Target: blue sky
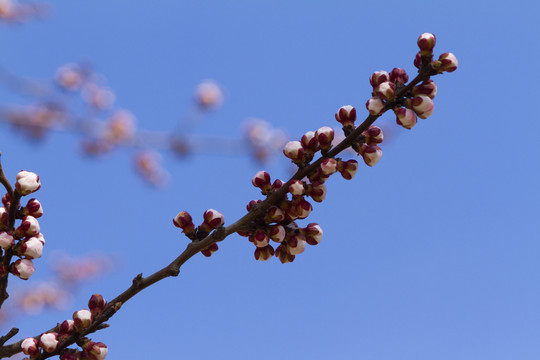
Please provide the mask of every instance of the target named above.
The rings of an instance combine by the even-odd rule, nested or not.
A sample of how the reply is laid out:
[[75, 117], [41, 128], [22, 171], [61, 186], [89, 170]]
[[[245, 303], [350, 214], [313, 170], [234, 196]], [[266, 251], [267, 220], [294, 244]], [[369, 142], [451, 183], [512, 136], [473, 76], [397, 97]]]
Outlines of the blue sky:
[[[434, 114], [410, 131], [393, 126], [393, 115], [387, 114], [380, 121], [392, 130], [383, 146], [384, 157], [373, 169], [362, 165], [353, 181], [330, 178], [327, 199], [316, 206], [308, 221], [319, 222], [325, 233], [320, 245], [309, 248], [291, 264], [254, 261], [252, 243], [232, 235], [209, 260], [198, 254], [185, 265], [179, 278], [165, 280], [129, 301], [111, 321], [111, 327], [92, 337], [109, 345], [109, 359], [190, 358], [331, 359], [537, 359], [540, 354], [539, 224], [538, 117], [536, 112], [535, 63], [540, 54], [537, 1], [496, 2], [480, 1], [433, 2], [303, 1], [164, 1], [157, 3], [126, 1], [52, 2], [49, 18], [22, 25], [0, 26], [1, 65], [17, 74], [33, 78], [49, 78], [59, 66], [71, 61], [90, 60], [115, 91], [118, 105], [135, 113], [140, 128], [169, 131], [189, 109], [193, 89], [202, 80], [212, 78], [226, 89], [225, 104], [196, 128], [199, 135], [237, 136], [246, 117], [259, 117], [286, 131], [293, 140], [324, 125], [335, 126], [334, 113], [343, 104], [355, 105], [363, 119], [371, 89], [367, 78], [375, 71], [403, 67], [412, 75], [417, 36], [426, 31], [437, 34], [436, 54], [452, 51], [460, 61], [458, 71], [434, 78], [438, 88]], [[171, 261], [188, 243], [171, 224], [171, 217], [186, 209], [200, 222], [206, 208], [220, 209], [229, 225], [245, 213], [245, 204], [261, 195], [251, 185], [252, 175], [263, 168], [246, 156], [195, 155], [182, 160], [165, 152], [163, 163], [172, 176], [168, 187], [158, 190], [146, 186], [132, 171], [130, 153], [122, 150], [95, 162], [81, 156], [75, 136], [55, 133], [42, 143], [30, 143], [3, 124], [0, 135], [3, 168], [13, 178], [21, 168], [39, 173], [43, 186], [36, 195], [46, 209], [40, 225], [47, 239], [44, 258], [36, 261], [37, 273], [28, 282], [10, 281], [18, 290], [44, 280], [58, 250], [77, 256], [99, 253], [108, 254], [116, 264], [115, 270], [82, 286], [70, 307], [17, 321], [21, 337], [34, 335], [70, 317], [73, 311], [83, 308], [92, 292], [112, 298], [125, 289], [137, 273], [150, 274]], [[273, 177], [285, 179], [289, 172], [288, 162], [279, 159], [266, 167]], [[2, 87], [2, 103], [25, 102]]]

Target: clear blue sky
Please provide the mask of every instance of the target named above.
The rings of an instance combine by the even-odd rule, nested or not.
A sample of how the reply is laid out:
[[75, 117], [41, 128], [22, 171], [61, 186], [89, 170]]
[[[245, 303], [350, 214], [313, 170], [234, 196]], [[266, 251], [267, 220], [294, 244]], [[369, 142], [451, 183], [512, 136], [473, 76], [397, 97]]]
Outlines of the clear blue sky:
[[[335, 126], [334, 112], [345, 103], [357, 106], [362, 118], [371, 91], [368, 79], [373, 71], [403, 67], [412, 75], [417, 36], [425, 31], [437, 34], [436, 53], [453, 52], [460, 62], [457, 72], [434, 78], [439, 88], [433, 115], [409, 132], [395, 126], [388, 142], [382, 144], [384, 157], [373, 169], [362, 166], [352, 182], [335, 177], [328, 182], [328, 200], [316, 206], [309, 220], [320, 223], [325, 232], [322, 244], [307, 249], [293, 264], [254, 261], [252, 243], [235, 235], [220, 244], [220, 251], [208, 260], [199, 254], [185, 265], [179, 278], [165, 280], [134, 298], [110, 321], [111, 327], [92, 337], [109, 345], [109, 359], [321, 359], [420, 360], [537, 359], [540, 355], [540, 292], [539, 159], [536, 62], [540, 55], [539, 4], [535, 1], [466, 1], [444, 2], [422, 1], [169, 1], [153, 2], [125, 1], [56, 1], [48, 18], [23, 25], [0, 26], [1, 65], [20, 75], [45, 79], [66, 62], [88, 59], [108, 78], [108, 84], [116, 91], [118, 105], [134, 112], [142, 128], [168, 131], [188, 109], [192, 91], [198, 82], [211, 77], [223, 85], [228, 93], [223, 107], [199, 126], [200, 134], [233, 136], [239, 133], [243, 119], [252, 116], [263, 118], [295, 138], [325, 125]], [[76, 255], [107, 253], [118, 263], [114, 271], [85, 285], [69, 308], [18, 322], [23, 337], [38, 334], [82, 309], [93, 292], [110, 299], [129, 286], [134, 275], [151, 273], [171, 261], [188, 243], [171, 224], [171, 217], [185, 209], [199, 221], [208, 207], [222, 211], [228, 225], [244, 214], [246, 202], [260, 196], [249, 182], [260, 167], [247, 157], [194, 156], [182, 162], [165, 153], [165, 165], [172, 175], [170, 186], [162, 190], [149, 189], [133, 173], [128, 152], [121, 151], [97, 162], [80, 157], [75, 136], [56, 134], [41, 144], [31, 144], [5, 126], [0, 127], [0, 148], [5, 171], [13, 177], [21, 168], [39, 173], [44, 187], [36, 194], [46, 210], [41, 225], [47, 240], [44, 258], [36, 261], [37, 273], [27, 282], [11, 280], [16, 288], [29, 287], [48, 276], [47, 269], [57, 250]], [[267, 167], [274, 179], [288, 176], [288, 163], [280, 160]], [[1, 104], [16, 101], [3, 87]], [[382, 121], [389, 125], [395, 120], [388, 113]]]

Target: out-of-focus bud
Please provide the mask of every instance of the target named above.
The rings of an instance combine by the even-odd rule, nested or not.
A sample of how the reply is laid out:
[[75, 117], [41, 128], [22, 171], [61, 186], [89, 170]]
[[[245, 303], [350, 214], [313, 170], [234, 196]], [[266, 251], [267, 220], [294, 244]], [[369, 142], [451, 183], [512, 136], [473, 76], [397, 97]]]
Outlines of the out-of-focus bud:
[[39, 190], [41, 186], [39, 176], [32, 172], [25, 171], [23, 170], [18, 173], [16, 177], [16, 181], [15, 188], [20, 194], [24, 196]]
[[107, 126], [105, 131], [105, 135], [106, 140], [110, 142], [115, 144], [128, 142], [128, 141], [133, 139], [136, 131], [136, 123], [135, 116], [130, 112], [126, 110], [118, 110], [108, 119]]
[[283, 151], [284, 155], [290, 159], [294, 162], [302, 162], [304, 154], [304, 149], [300, 141], [291, 141], [286, 144], [286, 145]]
[[405, 70], [401, 68], [395, 68], [389, 73], [390, 82], [404, 84], [408, 83], [409, 77]]
[[115, 103], [116, 97], [112, 89], [92, 83], [89, 83], [83, 87], [82, 92], [82, 96], [85, 102], [89, 105], [96, 109], [100, 110], [104, 110], [109, 108]]
[[68, 336], [72, 334], [74, 329], [74, 321], [72, 320], [66, 320], [60, 324], [59, 327], [59, 333], [60, 337], [64, 336]]
[[322, 239], [323, 233], [322, 228], [316, 223], [310, 223], [307, 227], [303, 229], [303, 230], [305, 237], [307, 243], [311, 245], [316, 245], [320, 243]]
[[21, 349], [25, 355], [28, 355], [32, 357], [36, 357], [40, 352], [38, 346], [38, 342], [36, 339], [29, 337], [24, 340], [21, 344]]
[[307, 195], [308, 195], [315, 201], [320, 203], [321, 202], [326, 198], [327, 189], [325, 184], [322, 182], [315, 182], [309, 185], [308, 184], [308, 188]]
[[277, 223], [281, 222], [286, 219], [285, 218], [285, 214], [283, 210], [276, 206], [271, 206], [267, 211], [267, 213], [265, 219], [267, 223]]
[[303, 219], [307, 218], [312, 211], [313, 209], [310, 203], [304, 199], [302, 199], [295, 205], [296, 215], [297, 213], [297, 218], [302, 219]]
[[270, 245], [268, 245], [264, 247], [257, 247], [254, 253], [254, 256], [256, 260], [261, 261], [265, 261], [269, 259], [273, 256], [274, 256], [274, 248]]
[[269, 228], [269, 235], [270, 239], [278, 243], [280, 243], [285, 239], [286, 233], [284, 226], [280, 225], [274, 225], [270, 227]]
[[66, 90], [72, 91], [76, 91], [81, 87], [83, 80], [82, 72], [80, 68], [77, 64], [70, 63], [63, 66], [59, 68], [56, 72], [55, 79], [57, 84], [62, 88]]
[[378, 97], [372, 97], [367, 101], [366, 106], [367, 110], [369, 111], [370, 115], [380, 115], [382, 110], [383, 110], [385, 105], [383, 101]]
[[391, 82], [387, 81], [378, 85], [375, 89], [375, 94], [382, 99], [389, 100], [393, 100], [395, 97], [395, 84]]
[[428, 33], [422, 33], [424, 34], [420, 35], [417, 41], [418, 46], [420, 50], [421, 55], [431, 55], [434, 47], [436, 43], [436, 38], [434, 34]]
[[1, 232], [0, 233], [0, 247], [5, 250], [9, 249], [10, 248], [14, 245], [14, 237], [8, 232], [3, 231]]
[[279, 245], [275, 250], [275, 256], [279, 259], [281, 263], [289, 263], [294, 261], [296, 255], [292, 255], [287, 252], [286, 248], [287, 247], [283, 245]]
[[301, 253], [305, 250], [306, 244], [306, 240], [305, 236], [299, 233], [300, 234], [295, 234], [291, 235], [287, 241], [287, 245], [286, 249], [289, 254], [293, 255], [297, 255]]
[[107, 304], [107, 302], [103, 297], [102, 295], [98, 294], [93, 294], [89, 300], [88, 305], [90, 311], [94, 317], [95, 317], [101, 314], [105, 308]]
[[260, 229], [258, 229], [249, 237], [249, 241], [253, 243], [256, 247], [263, 247], [267, 246], [269, 242], [269, 238], [265, 231]]
[[89, 358], [89, 360], [101, 360], [105, 359], [106, 355], [108, 354], [108, 350], [107, 346], [103, 343], [101, 342], [97, 342], [87, 341], [87, 342], [83, 344], [82, 348], [84, 349], [87, 354]]
[[277, 190], [283, 186], [284, 182], [279, 179], [277, 179], [273, 182], [272, 187], [275, 190]]
[[431, 80], [427, 80], [418, 85], [413, 88], [413, 94], [416, 95], [425, 95], [431, 98], [432, 99], [436, 96], [437, 92], [437, 87], [433, 81]]
[[14, 262], [11, 266], [11, 272], [18, 277], [23, 280], [28, 280], [35, 271], [35, 268], [33, 263], [32, 260], [28, 259], [18, 259], [18, 260]]
[[382, 131], [379, 127], [372, 125], [365, 130], [362, 134], [365, 138], [365, 143], [369, 145], [377, 144], [382, 142], [384, 138], [383, 132]]
[[373, 88], [377, 87], [380, 83], [386, 82], [390, 80], [388, 72], [382, 70], [376, 72], [371, 75], [369, 81]]
[[19, 251], [21, 255], [26, 257], [30, 259], [34, 259], [39, 258], [42, 256], [43, 247], [43, 243], [36, 237], [30, 237], [22, 243]]
[[196, 89], [195, 94], [195, 98], [198, 105], [203, 109], [214, 109], [218, 108], [222, 105], [223, 101], [223, 94], [222, 90], [218, 84], [211, 80], [207, 80], [199, 84]]
[[260, 198], [259, 200], [252, 200], [247, 204], [246, 208], [248, 212], [252, 210], [253, 206], [255, 206], [255, 205], [260, 203], [261, 202]]
[[334, 139], [334, 130], [327, 126], [323, 126], [325, 127], [322, 127], [316, 131], [315, 135], [320, 145], [321, 149], [325, 150], [329, 150], [331, 148], [333, 139]]
[[174, 218], [173, 219], [173, 224], [177, 227], [182, 229], [184, 233], [189, 234], [189, 233], [193, 233], [194, 229], [194, 226], [191, 215], [187, 212], [186, 211], [182, 211]]
[[252, 184], [256, 187], [261, 189], [263, 193], [264, 194], [271, 190], [272, 190], [270, 174], [268, 172], [264, 171], [260, 171], [255, 174], [255, 175], [252, 180]]
[[425, 95], [420, 95], [413, 98], [411, 104], [413, 109], [419, 118], [425, 119], [431, 115], [434, 110], [434, 104], [431, 98]]
[[26, 215], [30, 215], [34, 217], [34, 218], [38, 218], [42, 216], [43, 214], [43, 209], [40, 203], [37, 199], [33, 198], [28, 201], [27, 205], [23, 208], [22, 209], [23, 214]]
[[338, 164], [336, 159], [332, 158], [325, 158], [321, 163], [320, 167], [322, 174], [326, 175], [330, 175], [336, 172], [337, 170], [337, 166]]
[[373, 166], [381, 159], [382, 155], [382, 151], [377, 145], [373, 145], [363, 144], [360, 150], [362, 150], [360, 152], [363, 158], [365, 163], [369, 166]]
[[304, 185], [304, 183], [300, 180], [294, 180], [289, 186], [289, 192], [294, 196], [299, 196], [304, 195], [305, 190]]
[[205, 230], [209, 232], [215, 229], [224, 224], [224, 218], [223, 214], [222, 214], [216, 210], [212, 209], [209, 209], [204, 213], [203, 218], [204, 216], [204, 221], [201, 227]]
[[80, 332], [88, 328], [91, 324], [93, 320], [93, 317], [91, 312], [87, 309], [83, 309], [78, 311], [74, 312], [73, 317], [74, 323], [74, 327], [76, 331]]
[[320, 146], [318, 141], [316, 137], [316, 133], [312, 131], [308, 132], [302, 136], [301, 141], [302, 147], [304, 148], [305, 152], [313, 154], [314, 153], [319, 150]]
[[41, 347], [46, 352], [50, 353], [56, 350], [57, 347], [59, 342], [57, 338], [57, 334], [55, 333], [44, 333], [40, 336], [40, 340], [39, 343]]
[[448, 72], [452, 72], [456, 70], [458, 65], [458, 61], [454, 54], [448, 52], [441, 55], [440, 54], [439, 60], [441, 64], [439, 68], [439, 73], [441, 73], [445, 71]]
[[344, 179], [349, 180], [351, 180], [355, 175], [357, 171], [358, 167], [358, 162], [355, 160], [349, 160], [344, 162], [340, 161], [338, 165], [338, 169]]
[[396, 122], [397, 124], [402, 126], [407, 129], [410, 129], [416, 125], [417, 121], [416, 114], [413, 110], [405, 108], [397, 108], [399, 109], [394, 109], [394, 113], [396, 114]]
[[210, 257], [211, 255], [217, 251], [218, 251], [219, 247], [218, 247], [217, 243], [215, 243], [213, 244], [202, 250], [201, 249], [201, 254], [202, 254], [206, 257]]
[[335, 115], [336, 120], [341, 123], [343, 127], [350, 127], [354, 126], [354, 123], [356, 119], [357, 113], [356, 115], [356, 110], [353, 106], [349, 105], [346, 105], [341, 107]]
[[27, 236], [31, 237], [37, 235], [40, 231], [39, 221], [32, 216], [29, 215], [24, 217], [21, 224], [15, 231], [16, 235], [19, 235], [20, 237]]

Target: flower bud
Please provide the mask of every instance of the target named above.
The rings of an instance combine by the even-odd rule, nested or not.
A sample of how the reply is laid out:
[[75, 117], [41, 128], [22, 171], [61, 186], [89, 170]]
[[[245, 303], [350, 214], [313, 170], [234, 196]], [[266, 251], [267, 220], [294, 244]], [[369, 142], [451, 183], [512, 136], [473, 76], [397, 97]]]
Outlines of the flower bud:
[[338, 168], [343, 178], [347, 180], [351, 180], [355, 175], [357, 171], [358, 167], [358, 162], [355, 160], [349, 160], [344, 162], [342, 161], [340, 162], [340, 166], [338, 166]]
[[85, 351], [89, 358], [89, 360], [101, 360], [105, 359], [106, 355], [108, 354], [108, 350], [107, 346], [103, 343], [102, 342], [98, 342], [86, 341], [88, 342], [84, 343], [82, 347]]
[[452, 72], [456, 70], [458, 65], [458, 61], [454, 54], [448, 52], [441, 55], [440, 54], [439, 61], [441, 62], [441, 66], [439, 68], [439, 73], [441, 73], [445, 71], [448, 72]]
[[303, 219], [307, 218], [312, 211], [313, 210], [311, 204], [307, 201], [303, 199], [302, 199], [296, 204], [295, 208], [297, 216], [297, 218], [302, 219]]
[[369, 166], [373, 166], [379, 161], [382, 156], [382, 151], [377, 145], [373, 145], [363, 144], [360, 150], [360, 152], [363, 158], [365, 163]]
[[389, 74], [385, 71], [381, 70], [376, 72], [371, 75], [369, 81], [373, 88], [377, 87], [380, 84], [384, 82], [389, 81]]
[[18, 235], [29, 236], [34, 236], [40, 233], [40, 228], [38, 220], [32, 216], [28, 215], [22, 219], [22, 222], [20, 226], [16, 229], [16, 234]]
[[309, 185], [308, 184], [308, 188], [307, 195], [308, 195], [315, 201], [320, 203], [321, 202], [326, 198], [327, 189], [325, 184], [322, 182], [315, 182]]
[[202, 253], [205, 257], [209, 257], [219, 249], [217, 243], [213, 243], [215, 244], [212, 244], [206, 248], [202, 250], [201, 251], [201, 255]]
[[336, 172], [337, 170], [337, 166], [338, 164], [336, 159], [332, 158], [325, 158], [321, 163], [320, 167], [322, 174], [326, 175], [330, 175]]
[[2, 198], [2, 202], [5, 207], [8, 208], [11, 203], [9, 193], [6, 193]]
[[43, 209], [40, 203], [37, 199], [30, 199], [27, 204], [23, 209], [22, 207], [22, 211], [24, 215], [30, 215], [34, 217], [34, 218], [38, 218], [42, 216], [43, 214]]
[[329, 150], [331, 148], [332, 142], [334, 138], [334, 130], [327, 126], [323, 126], [325, 127], [322, 127], [316, 131], [315, 135], [320, 145], [321, 149], [325, 150]]
[[36, 357], [40, 352], [38, 346], [38, 342], [36, 339], [29, 337], [24, 340], [21, 344], [21, 349], [25, 355], [28, 355], [32, 357]]
[[5, 250], [9, 249], [10, 248], [14, 245], [14, 237], [8, 232], [3, 231], [1, 232], [0, 233], [0, 247]]
[[341, 123], [343, 127], [353, 127], [357, 116], [356, 111], [356, 110], [353, 106], [349, 105], [346, 105], [341, 107], [335, 115], [336, 120]]
[[274, 241], [278, 243], [280, 243], [285, 239], [286, 233], [284, 226], [280, 225], [274, 225], [269, 227], [269, 238]]
[[267, 246], [269, 242], [269, 238], [265, 231], [260, 229], [257, 229], [253, 234], [249, 236], [249, 241], [253, 243], [257, 247], [263, 247]]
[[405, 108], [397, 108], [399, 109], [394, 109], [394, 113], [396, 114], [396, 122], [397, 124], [402, 126], [407, 129], [410, 129], [415, 126], [417, 122], [416, 113], [412, 110]]
[[434, 110], [434, 106], [433, 102], [431, 98], [425, 95], [420, 95], [412, 98], [412, 107], [419, 118], [425, 119], [432, 114]]
[[105, 308], [107, 304], [107, 302], [103, 297], [102, 295], [98, 294], [93, 294], [89, 300], [88, 305], [90, 311], [94, 317], [95, 317], [102, 313]]
[[41, 347], [46, 352], [50, 353], [56, 350], [57, 347], [59, 342], [57, 338], [57, 334], [55, 333], [45, 333], [40, 336], [40, 340], [39, 343]]
[[279, 259], [281, 263], [289, 263], [294, 261], [296, 255], [292, 255], [287, 252], [286, 248], [287, 247], [283, 245], [279, 245], [275, 250], [275, 256]]
[[271, 190], [271, 181], [269, 173], [265, 171], [261, 171], [257, 172], [252, 180], [252, 183], [254, 186], [259, 188], [265, 193], [270, 190]]
[[369, 111], [370, 115], [377, 115], [381, 114], [382, 110], [383, 110], [385, 105], [383, 101], [378, 97], [372, 97], [367, 101], [366, 106], [367, 110]]
[[32, 259], [41, 258], [44, 244], [36, 237], [31, 237], [22, 242], [19, 251], [19, 253], [27, 258]]
[[422, 57], [420, 52], [419, 51], [416, 55], [413, 63], [416, 68], [420, 69], [422, 66]]
[[60, 324], [59, 327], [59, 331], [60, 337], [67, 336], [68, 336], [72, 334], [74, 329], [74, 321], [72, 320], [66, 320]]
[[286, 145], [283, 151], [285, 156], [292, 160], [294, 162], [301, 162], [303, 159], [304, 153], [304, 149], [300, 141], [291, 141], [286, 144]]
[[270, 245], [268, 245], [264, 247], [257, 247], [255, 250], [254, 255], [256, 260], [261, 261], [265, 261], [269, 259], [273, 256], [274, 256], [274, 248]]
[[391, 82], [387, 81], [378, 85], [375, 89], [375, 92], [379, 98], [386, 100], [393, 100], [395, 97], [395, 84]]
[[389, 77], [391, 82], [398, 84], [398, 83], [402, 84], [406, 84], [407, 83], [409, 79], [408, 75], [404, 69], [400, 68], [395, 68], [390, 72]]
[[323, 233], [322, 228], [316, 223], [310, 223], [307, 227], [303, 229], [303, 232], [305, 236], [306, 242], [311, 245], [316, 245], [320, 243], [322, 239]]
[[34, 192], [38, 190], [41, 186], [39, 176], [34, 173], [26, 171], [20, 171], [16, 177], [16, 181], [15, 188], [17, 192], [24, 196]]
[[308, 132], [302, 136], [301, 141], [302, 146], [306, 152], [310, 153], [314, 153], [319, 150], [320, 146], [318, 141], [316, 137], [316, 133], [312, 131]]
[[379, 127], [372, 125], [365, 130], [362, 134], [365, 138], [365, 143], [369, 145], [377, 144], [382, 142], [384, 138], [382, 130]]
[[7, 229], [9, 226], [9, 214], [6, 208], [7, 207], [0, 207], [0, 229]]
[[427, 80], [418, 85], [413, 88], [413, 94], [416, 95], [425, 95], [431, 98], [432, 99], [436, 96], [437, 92], [437, 87], [433, 81], [431, 80]]
[[77, 332], [80, 332], [88, 328], [91, 324], [93, 320], [93, 317], [91, 312], [87, 309], [83, 309], [78, 311], [74, 312], [73, 317], [74, 323], [74, 327]]
[[187, 212], [186, 211], [182, 211], [174, 218], [173, 219], [173, 224], [177, 227], [182, 229], [185, 234], [190, 233], [194, 231], [194, 226], [191, 215]]
[[418, 46], [422, 55], [430, 55], [436, 43], [436, 38], [434, 34], [428, 33], [422, 33], [424, 34], [420, 35], [417, 41]]
[[306, 241], [305, 236], [299, 233], [300, 234], [293, 234], [287, 241], [287, 245], [286, 249], [289, 254], [293, 255], [297, 255], [301, 253], [305, 250], [306, 245]]
[[294, 196], [299, 196], [303, 195], [305, 191], [304, 184], [301, 180], [294, 180], [289, 186], [289, 192]]
[[11, 266], [11, 272], [18, 277], [23, 280], [28, 280], [35, 271], [35, 268], [33, 263], [32, 260], [28, 259], [18, 259], [18, 260], [14, 262]]
[[253, 206], [261, 202], [261, 200], [251, 200], [246, 207], [246, 208], [248, 212], [252, 210]]
[[283, 210], [278, 207], [274, 206], [271, 206], [267, 211], [266, 218], [265, 216], [265, 221], [268, 223], [277, 223], [281, 222], [285, 220], [285, 214]]
[[284, 182], [279, 179], [277, 179], [273, 182], [272, 187], [275, 190], [277, 190], [283, 186]]
[[83, 359], [79, 356], [79, 351], [68, 349], [67, 351], [63, 352], [61, 356], [60, 355], [60, 360], [79, 360]]
[[298, 218], [295, 205], [293, 205], [292, 201], [287, 200], [283, 200], [279, 207], [285, 212], [286, 219], [289, 220], [294, 220]]
[[204, 230], [209, 231], [213, 230], [224, 224], [224, 218], [223, 214], [222, 214], [216, 210], [212, 209], [209, 209], [204, 213], [203, 218], [204, 216], [204, 221], [202, 225], [201, 226]]

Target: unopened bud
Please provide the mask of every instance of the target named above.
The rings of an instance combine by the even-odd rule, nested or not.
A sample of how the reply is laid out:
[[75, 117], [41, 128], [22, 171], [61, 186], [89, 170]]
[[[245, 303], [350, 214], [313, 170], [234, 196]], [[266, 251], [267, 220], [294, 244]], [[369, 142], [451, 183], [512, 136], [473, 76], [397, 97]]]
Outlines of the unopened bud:
[[5, 250], [9, 249], [10, 248], [14, 245], [14, 237], [8, 232], [3, 231], [1, 232], [0, 233], [0, 247]]
[[427, 80], [418, 85], [413, 88], [413, 94], [416, 95], [425, 95], [431, 98], [432, 99], [436, 96], [437, 92], [437, 87], [433, 81], [431, 80]]
[[326, 197], [327, 190], [326, 185], [322, 182], [315, 182], [309, 185], [308, 184], [308, 189], [307, 193], [314, 201], [318, 202], [322, 202]]
[[269, 228], [269, 238], [274, 241], [278, 243], [280, 243], [285, 239], [286, 233], [284, 226], [280, 225], [274, 225]]
[[22, 221], [21, 225], [16, 229], [16, 235], [30, 236], [34, 236], [40, 233], [40, 228], [38, 220], [32, 216], [28, 215], [23, 218]]
[[283, 151], [285, 156], [292, 160], [294, 162], [301, 162], [303, 159], [304, 153], [304, 149], [300, 141], [291, 141], [286, 144], [286, 145]]
[[42, 254], [44, 243], [36, 237], [31, 237], [22, 242], [20, 247], [19, 252], [22, 256], [32, 259], [41, 258]]
[[68, 336], [72, 334], [74, 329], [74, 321], [72, 320], [66, 320], [60, 324], [59, 327], [59, 331], [60, 337], [67, 336]]
[[305, 236], [299, 233], [300, 234], [295, 234], [291, 235], [287, 241], [287, 245], [286, 249], [289, 254], [293, 255], [297, 255], [301, 253], [305, 250], [306, 244], [306, 240]]
[[272, 189], [271, 185], [271, 181], [269, 173], [265, 171], [261, 171], [257, 172], [252, 180], [252, 184], [256, 187], [260, 188], [263, 192], [263, 194], [267, 192]]
[[38, 175], [32, 172], [25, 171], [23, 170], [18, 173], [16, 177], [16, 181], [15, 188], [17, 192], [24, 196], [37, 191], [41, 187], [40, 180]]
[[377, 87], [380, 84], [390, 80], [388, 72], [382, 70], [376, 72], [371, 75], [369, 81], [373, 88]]
[[206, 248], [202, 250], [201, 251], [201, 255], [202, 253], [205, 257], [209, 257], [219, 249], [217, 243], [213, 243], [215, 244], [212, 244]]
[[448, 72], [452, 72], [456, 70], [458, 65], [458, 61], [454, 54], [448, 52], [441, 55], [440, 54], [439, 60], [441, 64], [439, 68], [439, 73], [441, 73], [445, 71]]
[[395, 97], [395, 84], [392, 82], [387, 81], [378, 85], [375, 89], [375, 92], [379, 98], [386, 100], [393, 100]]
[[434, 110], [434, 104], [431, 98], [425, 95], [420, 95], [413, 98], [411, 104], [413, 109], [419, 118], [425, 119], [431, 115]]
[[253, 243], [256, 247], [263, 247], [267, 246], [269, 242], [269, 238], [265, 231], [261, 230], [262, 229], [258, 229], [249, 237], [249, 241]]
[[56, 350], [57, 347], [59, 342], [57, 338], [57, 334], [55, 333], [45, 333], [40, 336], [40, 340], [39, 343], [41, 347], [46, 352], [50, 353]]
[[335, 115], [336, 120], [341, 123], [343, 127], [350, 127], [354, 126], [354, 123], [357, 117], [356, 110], [353, 106], [349, 105], [346, 105], [341, 107]]
[[21, 344], [21, 349], [25, 355], [28, 355], [32, 357], [35, 357], [40, 353], [38, 345], [38, 341], [36, 339], [29, 337], [24, 340]]
[[261, 261], [265, 261], [269, 259], [273, 256], [274, 256], [274, 248], [270, 245], [268, 245], [264, 247], [258, 247], [255, 249], [254, 256], [256, 260]]
[[420, 35], [417, 41], [418, 46], [422, 55], [430, 55], [436, 43], [436, 38], [434, 34], [428, 33], [422, 33], [424, 34]]
[[405, 70], [401, 68], [395, 68], [389, 73], [390, 81], [391, 82], [398, 84], [405, 84], [409, 81], [409, 77]]
[[106, 355], [108, 354], [108, 350], [107, 346], [103, 343], [101, 342], [97, 342], [87, 341], [82, 347], [88, 355], [91, 360], [101, 360], [105, 359]]
[[289, 192], [294, 196], [299, 196], [303, 195], [305, 191], [304, 184], [301, 180], [294, 180], [289, 186]]
[[295, 207], [297, 218], [302, 219], [303, 219], [307, 218], [312, 211], [313, 210], [311, 204], [307, 201], [303, 199], [301, 199], [296, 205]]
[[336, 159], [332, 158], [325, 158], [321, 163], [320, 167], [322, 174], [326, 175], [330, 175], [336, 172], [337, 170], [337, 166], [338, 164]]
[[88, 305], [90, 311], [94, 317], [95, 317], [102, 313], [105, 308], [107, 304], [107, 302], [103, 297], [102, 295], [98, 294], [93, 294], [89, 300]]
[[281, 222], [286, 219], [285, 218], [285, 214], [283, 210], [278, 207], [274, 206], [271, 206], [267, 211], [267, 213], [265, 219], [267, 223], [277, 223]]
[[321, 149], [326, 150], [330, 149], [334, 138], [334, 130], [328, 126], [324, 126], [317, 130], [315, 134], [321, 148]]
[[302, 136], [301, 141], [302, 147], [304, 148], [305, 152], [314, 153], [319, 150], [320, 146], [318, 141], [316, 137], [316, 133], [312, 131], [308, 132]]
[[405, 108], [397, 108], [399, 109], [394, 109], [394, 113], [396, 114], [396, 122], [397, 124], [402, 126], [407, 129], [410, 129], [416, 125], [417, 121], [416, 114], [413, 110]]
[[259, 200], [251, 200], [246, 207], [246, 208], [248, 212], [252, 210], [255, 205], [261, 202], [260, 198]]
[[303, 229], [303, 230], [305, 237], [307, 243], [311, 245], [316, 245], [320, 243], [322, 239], [323, 233], [322, 228], [316, 223], [310, 223], [307, 227]]
[[381, 159], [382, 155], [382, 150], [376, 145], [371, 145], [363, 144], [360, 150], [362, 150], [360, 152], [363, 158], [365, 163], [369, 166], [373, 166]]
[[18, 260], [14, 262], [11, 266], [11, 270], [13, 274], [17, 276], [21, 279], [24, 280], [28, 280], [32, 275], [35, 271], [35, 268], [33, 263], [32, 260], [28, 259], [18, 259]]
[[185, 234], [190, 233], [194, 231], [194, 226], [191, 215], [187, 212], [185, 211], [181, 211], [173, 220], [173, 224], [177, 227], [182, 229]]
[[283, 245], [279, 245], [275, 250], [275, 256], [279, 259], [281, 263], [289, 263], [294, 261], [296, 255], [292, 255], [287, 252], [286, 248], [287, 247]]
[[80, 332], [88, 328], [91, 324], [93, 320], [93, 317], [91, 313], [88, 309], [84, 309], [74, 312], [73, 316], [74, 324], [76, 331]]
[[340, 162], [340, 166], [338, 166], [340, 172], [343, 178], [347, 180], [351, 180], [355, 175], [357, 171], [358, 167], [358, 162], [355, 160], [349, 160], [344, 162], [342, 161]]
[[383, 101], [378, 97], [372, 97], [367, 101], [366, 106], [367, 109], [371, 115], [377, 115], [381, 114], [382, 110], [383, 110], [385, 105]]
[[383, 141], [384, 137], [382, 130], [378, 127], [373, 125], [370, 125], [362, 134], [365, 138], [365, 143], [370, 145], [375, 144], [381, 143]]
[[30, 215], [34, 217], [34, 218], [38, 218], [42, 216], [43, 214], [43, 209], [40, 203], [37, 199], [30, 199], [27, 204], [23, 209], [22, 207], [22, 211], [24, 215]]
[[201, 226], [204, 230], [209, 231], [213, 230], [224, 224], [224, 218], [223, 214], [222, 214], [216, 210], [212, 209], [209, 209], [204, 213], [203, 218], [204, 216], [204, 221], [202, 225]]

